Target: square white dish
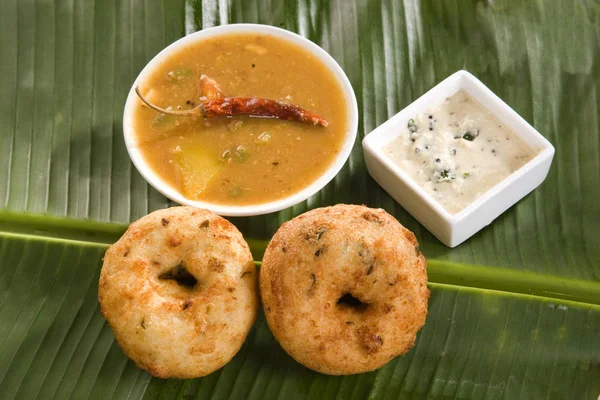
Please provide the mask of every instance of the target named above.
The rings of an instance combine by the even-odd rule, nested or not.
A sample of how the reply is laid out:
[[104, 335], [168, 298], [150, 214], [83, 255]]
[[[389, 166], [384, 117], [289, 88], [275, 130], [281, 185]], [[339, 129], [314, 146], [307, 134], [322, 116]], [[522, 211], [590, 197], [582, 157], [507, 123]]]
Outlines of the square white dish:
[[[362, 142], [367, 168], [374, 180], [435, 236], [447, 246], [454, 247], [462, 243], [487, 225], [542, 183], [547, 176], [555, 151], [551, 143], [547, 140], [516, 112], [469, 72], [461, 70], [450, 76], [366, 136]], [[530, 161], [489, 190], [460, 212], [451, 214], [412, 179], [384, 153], [383, 148], [405, 131], [409, 119], [440, 104], [447, 98], [462, 89], [491, 112], [516, 135], [537, 153]]]

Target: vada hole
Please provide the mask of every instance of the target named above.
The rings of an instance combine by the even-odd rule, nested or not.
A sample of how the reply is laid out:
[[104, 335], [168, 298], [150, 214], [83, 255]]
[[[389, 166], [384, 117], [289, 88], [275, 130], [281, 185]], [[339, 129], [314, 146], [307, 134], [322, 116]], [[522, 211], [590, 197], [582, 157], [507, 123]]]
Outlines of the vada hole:
[[174, 280], [179, 285], [189, 289], [193, 289], [198, 281], [194, 276], [190, 274], [183, 264], [179, 264], [171, 269], [159, 275], [159, 280]]
[[368, 304], [361, 301], [357, 298], [353, 296], [349, 293], [345, 293], [338, 299], [337, 304], [339, 306], [343, 306], [351, 308], [357, 311], [363, 311], [367, 308]]

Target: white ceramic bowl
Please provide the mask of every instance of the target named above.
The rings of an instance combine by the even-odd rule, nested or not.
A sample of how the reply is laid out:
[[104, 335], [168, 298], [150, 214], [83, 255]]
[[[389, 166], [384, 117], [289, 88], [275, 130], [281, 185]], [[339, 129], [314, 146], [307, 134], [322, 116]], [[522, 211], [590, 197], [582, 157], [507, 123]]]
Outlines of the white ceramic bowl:
[[[435, 236], [449, 247], [455, 247], [489, 224], [501, 214], [542, 183], [548, 173], [555, 150], [551, 144], [527, 122], [480, 81], [467, 71], [458, 71], [440, 83], [421, 97], [370, 133], [363, 141], [363, 145], [366, 163], [370, 174], [384, 189]], [[460, 89], [464, 90], [491, 112], [534, 150], [538, 150], [538, 154], [526, 164], [503, 180], [460, 212], [452, 215], [384, 154], [383, 148], [403, 132], [409, 119], [436, 106]]]
[[[358, 123], [358, 109], [355, 95], [349, 80], [340, 66], [329, 54], [320, 47], [307, 39], [290, 31], [266, 25], [252, 24], [234, 24], [215, 27], [196, 32], [178, 40], [163, 50], [150, 61], [135, 80], [129, 93], [124, 109], [123, 126], [125, 142], [129, 155], [139, 172], [151, 186], [170, 199], [180, 204], [208, 209], [218, 214], [226, 216], [246, 216], [259, 215], [278, 211], [302, 202], [321, 189], [334, 178], [349, 157], [356, 138]], [[223, 205], [189, 199], [163, 181], [150, 167], [140, 152], [134, 132], [133, 125], [134, 108], [139, 103], [134, 88], [139, 85], [168, 57], [193, 43], [219, 36], [242, 33], [274, 36], [295, 44], [312, 54], [328, 67], [338, 81], [343, 91], [348, 109], [348, 131], [340, 151], [330, 167], [319, 177], [304, 189], [279, 200], [256, 205], [234, 206]]]

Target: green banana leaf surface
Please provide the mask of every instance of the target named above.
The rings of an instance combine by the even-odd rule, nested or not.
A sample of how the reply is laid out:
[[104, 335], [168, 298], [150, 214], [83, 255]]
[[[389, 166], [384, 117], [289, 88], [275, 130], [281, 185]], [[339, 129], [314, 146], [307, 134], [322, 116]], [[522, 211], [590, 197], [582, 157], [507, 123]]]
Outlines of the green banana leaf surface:
[[[597, 399], [600, 393], [600, 2], [595, 0], [92, 0], [0, 0], [0, 399], [132, 398], [341, 399], [467, 398], [488, 399]], [[97, 286], [104, 250], [125, 231], [127, 224], [150, 212], [173, 204], [145, 183], [129, 159], [122, 136], [122, 113], [126, 96], [135, 77], [154, 55], [181, 36], [212, 26], [240, 22], [269, 24], [294, 31], [319, 44], [341, 64], [355, 89], [360, 115], [358, 138], [351, 157], [337, 177], [320, 192], [299, 205], [271, 215], [230, 219], [246, 236], [257, 262], [280, 224], [312, 208], [340, 203], [352, 203], [384, 208], [415, 233], [427, 260], [431, 294], [427, 321], [410, 353], [371, 373], [341, 377], [321, 375], [299, 365], [279, 347], [261, 314], [239, 354], [224, 368], [204, 378], [191, 380], [163, 380], [150, 377], [123, 354], [98, 309]], [[447, 76], [462, 68], [472, 72], [553, 143], [557, 151], [548, 177], [541, 186], [461, 246], [451, 249], [441, 244], [368, 176], [359, 140]]]

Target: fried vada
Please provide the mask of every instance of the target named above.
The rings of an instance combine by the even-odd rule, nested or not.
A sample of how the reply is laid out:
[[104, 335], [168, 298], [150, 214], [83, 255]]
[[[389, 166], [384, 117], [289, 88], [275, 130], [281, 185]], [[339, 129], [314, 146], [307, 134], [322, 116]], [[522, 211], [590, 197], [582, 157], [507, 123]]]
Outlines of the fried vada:
[[330, 375], [345, 375], [367, 372], [381, 367], [396, 356], [406, 353], [414, 344], [417, 333], [425, 323], [429, 293], [427, 286], [426, 261], [420, 251], [414, 234], [383, 210], [353, 205], [339, 205], [310, 211], [282, 225], [269, 244], [263, 259], [259, 278], [262, 302], [269, 327], [284, 350], [300, 363], [313, 370]]
[[98, 295], [102, 313], [110, 325], [122, 350], [141, 368], [159, 378], [192, 378], [204, 376], [224, 366], [238, 352], [255, 320], [258, 306], [257, 274], [249, 248], [239, 231], [227, 220], [209, 211], [188, 207], [174, 207], [154, 212], [133, 223], [121, 238], [107, 250], [101, 272]]

